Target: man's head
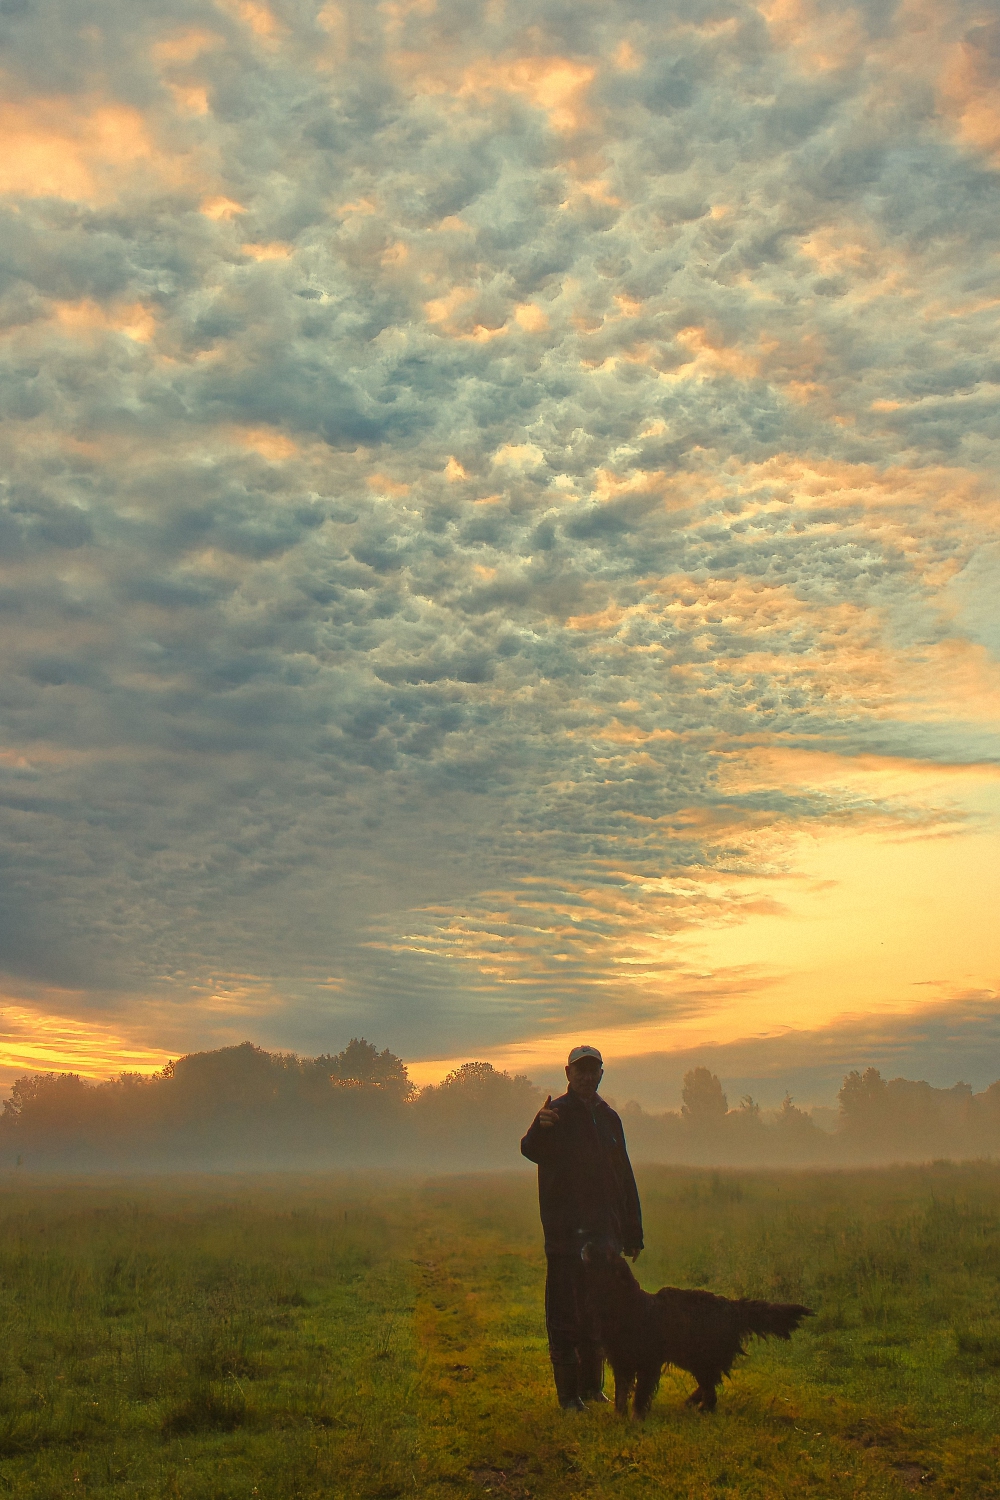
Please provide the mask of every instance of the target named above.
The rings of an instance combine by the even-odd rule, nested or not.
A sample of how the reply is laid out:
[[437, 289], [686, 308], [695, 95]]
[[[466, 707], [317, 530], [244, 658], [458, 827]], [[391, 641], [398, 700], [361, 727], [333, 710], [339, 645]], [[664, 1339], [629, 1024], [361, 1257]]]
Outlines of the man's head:
[[585, 1103], [589, 1103], [596, 1093], [603, 1074], [603, 1061], [600, 1053], [594, 1046], [582, 1045], [572, 1048], [565, 1070], [570, 1090]]

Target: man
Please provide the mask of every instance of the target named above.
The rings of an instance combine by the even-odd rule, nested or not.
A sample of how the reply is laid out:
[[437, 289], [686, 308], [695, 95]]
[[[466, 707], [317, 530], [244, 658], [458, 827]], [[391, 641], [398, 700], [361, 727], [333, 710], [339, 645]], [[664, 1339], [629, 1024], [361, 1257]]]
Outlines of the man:
[[643, 1246], [640, 1204], [620, 1119], [598, 1094], [604, 1062], [598, 1049], [585, 1044], [571, 1049], [566, 1069], [568, 1091], [554, 1102], [549, 1095], [521, 1143], [521, 1154], [537, 1164], [540, 1214], [544, 1231], [547, 1272], [545, 1294], [546, 1326], [558, 1400], [564, 1410], [582, 1410], [586, 1401], [603, 1401], [603, 1358], [593, 1312], [588, 1302], [581, 1251], [588, 1241], [596, 1241], [636, 1259]]

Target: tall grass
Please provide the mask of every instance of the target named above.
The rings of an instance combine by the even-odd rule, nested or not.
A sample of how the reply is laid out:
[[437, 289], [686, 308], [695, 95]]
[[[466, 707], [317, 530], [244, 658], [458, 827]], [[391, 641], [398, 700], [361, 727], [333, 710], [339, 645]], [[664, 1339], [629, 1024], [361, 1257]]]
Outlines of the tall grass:
[[9, 1182], [0, 1193], [0, 1493], [36, 1500], [92, 1495], [230, 1500], [502, 1494], [522, 1497], [864, 1495], [1000, 1496], [994, 1414], [1000, 1389], [1000, 1171], [992, 1165], [937, 1166], [845, 1173], [742, 1173], [647, 1167], [640, 1175], [649, 1247], [638, 1266], [644, 1285], [679, 1284], [809, 1303], [818, 1315], [789, 1345], [758, 1345], [738, 1367], [711, 1419], [684, 1408], [690, 1377], [668, 1373], [645, 1427], [624, 1424], [606, 1409], [565, 1418], [550, 1393], [541, 1305], [543, 1266], [532, 1180], [520, 1173], [406, 1181], [388, 1177], [227, 1178], [58, 1184]]

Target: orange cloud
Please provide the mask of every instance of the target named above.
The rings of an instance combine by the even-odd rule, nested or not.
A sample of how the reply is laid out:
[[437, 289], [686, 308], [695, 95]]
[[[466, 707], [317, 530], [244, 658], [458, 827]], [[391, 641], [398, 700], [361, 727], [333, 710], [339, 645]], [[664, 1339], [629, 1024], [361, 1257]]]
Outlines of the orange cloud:
[[594, 483], [594, 497], [601, 502], [615, 499], [623, 495], [654, 493], [663, 488], [665, 476], [663, 470], [651, 471], [632, 469], [622, 476], [608, 469], [601, 468], [597, 470]]
[[274, 42], [282, 29], [270, 8], [260, 0], [218, 0], [221, 6], [237, 18], [260, 40], [267, 42]]
[[197, 116], [207, 115], [210, 109], [207, 86], [199, 84], [189, 84], [171, 83], [169, 86], [179, 113]]
[[636, 50], [628, 39], [623, 39], [612, 54], [612, 60], [616, 68], [622, 71], [629, 72], [636, 71], [642, 67], [644, 59]]
[[237, 443], [271, 461], [278, 461], [299, 455], [299, 445], [286, 435], [275, 429], [269, 428], [234, 428], [234, 436]]
[[1000, 166], [1000, 51], [996, 44], [1000, 31], [1000, 25], [994, 20], [970, 29], [965, 38], [948, 50], [938, 83], [938, 103], [942, 113], [953, 123], [963, 143], [990, 156], [994, 163]]
[[228, 221], [248, 211], [241, 204], [225, 196], [212, 196], [202, 201], [200, 211], [204, 216], [215, 221]]
[[293, 253], [292, 247], [282, 242], [272, 242], [267, 244], [259, 244], [245, 243], [240, 247], [243, 254], [257, 261], [267, 261], [288, 259]]
[[761, 373], [759, 359], [713, 339], [704, 327], [692, 326], [680, 330], [676, 335], [676, 340], [689, 351], [689, 359], [675, 372], [661, 374], [660, 378], [670, 383], [683, 380], [712, 378], [720, 374], [731, 375], [741, 379], [753, 379]]
[[120, 185], [116, 172], [152, 158], [153, 150], [143, 116], [133, 107], [110, 103], [85, 106], [71, 99], [50, 98], [0, 104], [0, 128], [5, 146], [0, 163], [0, 193], [31, 197], [53, 196], [73, 200], [97, 200], [112, 197]]
[[520, 95], [546, 114], [551, 128], [561, 134], [578, 130], [589, 120], [585, 99], [586, 92], [598, 71], [595, 66], [558, 56], [527, 57], [508, 62], [482, 58], [465, 68], [457, 96], [485, 100], [498, 91]]
[[0, 1012], [0, 1079], [9, 1084], [20, 1074], [35, 1072], [74, 1072], [93, 1080], [105, 1079], [124, 1071], [152, 1072], [164, 1066], [171, 1056], [162, 1049], [128, 1039], [114, 1024], [101, 1023], [49, 1012], [19, 1000], [3, 1000]]
[[550, 129], [564, 135], [578, 131], [592, 121], [586, 97], [590, 85], [597, 73], [597, 65], [566, 57], [553, 55], [500, 59], [484, 56], [457, 68], [444, 47], [441, 52], [395, 53], [393, 59], [397, 70], [406, 77], [416, 93], [445, 96], [486, 105], [499, 94], [519, 96], [546, 115]]
[[155, 336], [157, 325], [155, 315], [151, 309], [140, 303], [104, 307], [89, 299], [74, 302], [57, 302], [53, 309], [54, 320], [60, 328], [75, 336], [111, 331], [123, 334], [136, 342], [147, 343]]
[[780, 511], [791, 502], [800, 511], [830, 512], [829, 522], [817, 516], [815, 524], [842, 528], [852, 512], [859, 525], [877, 525], [882, 536], [891, 535], [909, 564], [930, 587], [938, 587], [962, 566], [966, 552], [949, 547], [946, 559], [940, 558], [936, 544], [945, 529], [961, 533], [969, 550], [980, 540], [984, 521], [995, 513], [996, 497], [988, 481], [970, 470], [939, 465], [913, 469], [901, 466], [881, 467], [838, 460], [813, 460], [783, 452], [760, 464], [728, 466], [727, 477], [709, 474], [694, 482], [688, 475], [683, 482], [687, 489], [721, 498], [731, 483], [744, 502], [744, 518], [763, 511]]
[[942, 762], [891, 755], [866, 754], [850, 755], [820, 747], [810, 748], [776, 742], [753, 746], [734, 746], [720, 761], [719, 786], [729, 794], [771, 787], [840, 787], [875, 803], [905, 797], [925, 802], [939, 798], [949, 799], [1000, 782], [1000, 766], [991, 762]]
[[408, 494], [410, 490], [410, 484], [394, 480], [389, 476], [380, 472], [375, 472], [368, 476], [366, 480], [367, 485], [377, 493], [395, 498], [400, 498]]
[[863, 55], [865, 37], [856, 8], [850, 6], [822, 8], [812, 0], [758, 0], [757, 9], [765, 18], [771, 35], [777, 44], [787, 50], [800, 70], [808, 74], [821, 74], [856, 64]]
[[439, 333], [454, 339], [486, 342], [507, 334], [506, 319], [500, 324], [486, 325], [476, 317], [476, 304], [479, 294], [476, 288], [457, 286], [440, 297], [431, 299], [424, 303], [424, 309], [428, 322], [434, 325]]
[[519, 304], [515, 309], [515, 318], [519, 326], [527, 332], [543, 332], [549, 327], [549, 319], [542, 309], [532, 303]]

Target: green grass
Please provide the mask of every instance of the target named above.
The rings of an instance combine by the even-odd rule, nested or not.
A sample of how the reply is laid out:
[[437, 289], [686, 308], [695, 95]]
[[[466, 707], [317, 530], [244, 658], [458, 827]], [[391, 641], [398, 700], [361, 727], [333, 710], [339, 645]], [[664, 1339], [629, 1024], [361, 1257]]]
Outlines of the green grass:
[[0, 1497], [167, 1497], [176, 1500], [503, 1496], [638, 1500], [642, 1497], [904, 1496], [1000, 1497], [1000, 1449], [995, 1416], [1000, 1388], [1000, 1171], [992, 1165], [935, 1166], [837, 1174], [723, 1173], [652, 1167], [640, 1173], [649, 1249], [637, 1268], [650, 1289], [667, 1282], [810, 1303], [819, 1315], [788, 1344], [757, 1344], [724, 1387], [714, 1417], [684, 1408], [690, 1377], [668, 1372], [645, 1425], [624, 1423], [607, 1408], [566, 1416], [555, 1408], [545, 1350], [541, 1298], [544, 1271], [532, 1178], [526, 1174], [434, 1179], [412, 1184], [372, 1177], [234, 1178], [57, 1184], [8, 1178], [0, 1193]]

